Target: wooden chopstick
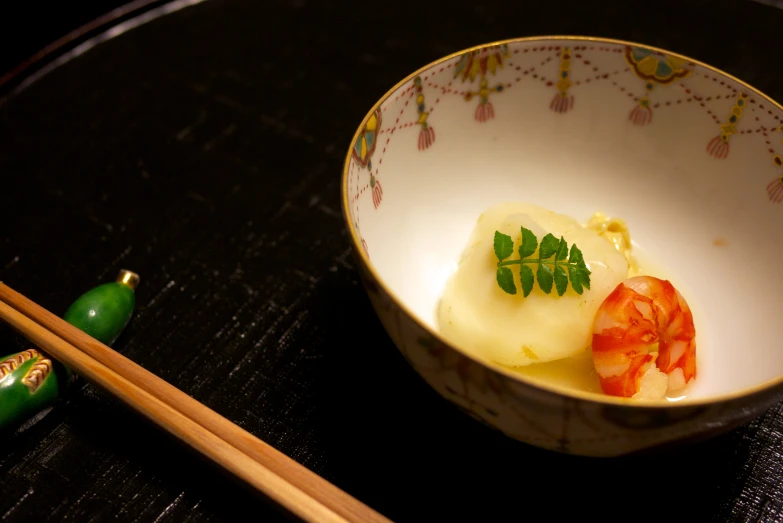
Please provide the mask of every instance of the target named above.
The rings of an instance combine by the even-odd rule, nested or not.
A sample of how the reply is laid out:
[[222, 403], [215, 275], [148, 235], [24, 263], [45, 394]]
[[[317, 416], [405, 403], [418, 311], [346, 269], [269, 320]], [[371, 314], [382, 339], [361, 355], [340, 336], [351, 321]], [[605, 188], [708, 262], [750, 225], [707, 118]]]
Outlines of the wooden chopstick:
[[33, 343], [86, 379], [105, 389], [129, 406], [249, 484], [303, 520], [315, 522], [391, 522], [383, 516], [287, 456], [142, 367], [0, 282], [0, 317]]

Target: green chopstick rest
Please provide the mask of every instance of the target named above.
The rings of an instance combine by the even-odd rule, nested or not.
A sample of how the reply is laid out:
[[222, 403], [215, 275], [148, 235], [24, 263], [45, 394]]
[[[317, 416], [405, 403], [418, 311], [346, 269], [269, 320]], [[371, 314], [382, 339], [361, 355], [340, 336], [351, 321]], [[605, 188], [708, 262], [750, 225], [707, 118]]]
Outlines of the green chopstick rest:
[[135, 306], [135, 288], [138, 284], [139, 278], [136, 274], [129, 271], [121, 271], [116, 281], [100, 285], [86, 292], [73, 302], [63, 315], [63, 319], [106, 345], [112, 345], [127, 325], [133, 313]]
[[[5, 431], [51, 408], [60, 395], [66, 390], [73, 380], [72, 371], [36, 347], [0, 358], [0, 431]], [[112, 345], [128, 324], [135, 309], [135, 289], [139, 282], [139, 275], [127, 270], [122, 270], [114, 282], [106, 283], [89, 290], [72, 303], [63, 316], [64, 320], [106, 345]]]

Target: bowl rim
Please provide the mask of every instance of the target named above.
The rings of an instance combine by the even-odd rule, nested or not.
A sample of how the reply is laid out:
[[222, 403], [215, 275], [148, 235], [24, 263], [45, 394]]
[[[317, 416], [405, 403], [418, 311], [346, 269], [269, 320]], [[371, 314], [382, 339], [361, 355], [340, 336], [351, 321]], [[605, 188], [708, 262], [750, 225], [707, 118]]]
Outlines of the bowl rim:
[[481, 360], [449, 341], [435, 329], [424, 322], [399, 297], [384, 280], [376, 269], [361, 245], [361, 239], [350, 217], [350, 204], [348, 192], [348, 183], [353, 147], [367, 122], [380, 106], [398, 90], [417, 76], [438, 65], [467, 53], [493, 46], [541, 41], [564, 40], [594, 42], [630, 46], [676, 57], [702, 67], [737, 83], [765, 100], [783, 113], [783, 105], [750, 84], [722, 70], [689, 56], [646, 44], [625, 40], [605, 37], [570, 35], [541, 35], [505, 39], [472, 46], [446, 55], [415, 70], [389, 89], [375, 102], [362, 120], [352, 138], [345, 158], [341, 180], [341, 204], [343, 219], [350, 236], [352, 250], [376, 282], [395, 304], [422, 329], [439, 342], [475, 363], [519, 384], [544, 392], [601, 405], [653, 409], [670, 409], [706, 407], [756, 395], [783, 385], [783, 374], [759, 384], [732, 392], [673, 402], [665, 400], [643, 401], [578, 390], [536, 381], [499, 366]]

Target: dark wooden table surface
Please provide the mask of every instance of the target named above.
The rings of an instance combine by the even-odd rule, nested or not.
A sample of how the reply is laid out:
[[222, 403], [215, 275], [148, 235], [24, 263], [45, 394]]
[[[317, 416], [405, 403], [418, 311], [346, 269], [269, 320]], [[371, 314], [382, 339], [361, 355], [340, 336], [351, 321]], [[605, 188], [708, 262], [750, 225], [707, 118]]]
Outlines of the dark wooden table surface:
[[[378, 2], [207, 0], [158, 17], [94, 46], [29, 83], [21, 82], [43, 64], [38, 63], [3, 87], [9, 95], [0, 106], [0, 279], [58, 314], [86, 289], [113, 278], [121, 267], [141, 273], [136, 315], [115, 348], [395, 521], [499, 520], [574, 521], [597, 515], [604, 521], [777, 521], [783, 519], [783, 406], [777, 406], [760, 419], [719, 438], [660, 456], [597, 460], [553, 454], [512, 441], [480, 425], [442, 400], [409, 368], [383, 331], [358, 281], [338, 205], [342, 162], [355, 128], [375, 100], [409, 72], [445, 54], [497, 39], [540, 34], [576, 34], [615, 37], [667, 48], [707, 62], [741, 78], [778, 100], [783, 100], [782, 10], [747, 0], [674, 2], [496, 1], [469, 4], [399, 1]], [[264, 520], [279, 515], [249, 491], [96, 388], [82, 381], [38, 424], [0, 438], [0, 521], [211, 521]], [[20, 351], [27, 343], [6, 326], [0, 326], [1, 353]]]

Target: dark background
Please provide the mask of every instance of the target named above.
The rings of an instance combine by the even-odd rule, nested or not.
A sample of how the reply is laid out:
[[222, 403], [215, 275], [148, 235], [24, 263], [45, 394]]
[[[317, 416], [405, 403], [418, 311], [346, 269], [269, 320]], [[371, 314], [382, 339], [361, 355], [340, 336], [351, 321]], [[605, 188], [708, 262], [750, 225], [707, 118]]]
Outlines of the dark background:
[[85, 0], [78, 2], [15, 2], [13, 6], [6, 4], [0, 22], [0, 75], [15, 68], [49, 45], [97, 18], [107, 14], [116, 8], [130, 4], [122, 0]]
[[[0, 20], [0, 75], [19, 66], [57, 40], [68, 38], [70, 33], [77, 32], [87, 24], [120, 8], [142, 10], [165, 2], [150, 0], [137, 0], [133, 2], [118, 0], [84, 0], [77, 2], [16, 2], [14, 6], [6, 6], [6, 10]], [[783, 0], [753, 0], [759, 3], [783, 8]], [[636, 9], [634, 2], [629, 2], [628, 14], [630, 22]], [[709, 16], [709, 2], [687, 2], [704, 6], [705, 15]], [[672, 24], [682, 23], [674, 11], [672, 17]], [[645, 10], [644, 4], [637, 3], [640, 17]], [[724, 28], [725, 36], [730, 38], [730, 27]], [[367, 12], [368, 23], [372, 21], [372, 12]], [[748, 0], [736, 0], [735, 3], [740, 6]], [[479, 5], [473, 5], [468, 10], [480, 9]], [[414, 14], [410, 23], [415, 24], [416, 18]], [[567, 16], [568, 9], [564, 7], [563, 15]], [[593, 2], [593, 6], [598, 6], [601, 2]], [[591, 2], [582, 2], [587, 6]], [[718, 32], [718, 26], [712, 29]]]
[[[777, 99], [783, 99], [780, 40], [783, 11], [747, 0], [676, 2], [489, 2], [460, 7], [451, 3], [210, 0], [145, 25], [101, 45], [48, 74], [0, 106], [0, 175], [5, 183], [0, 196], [0, 279], [53, 311], [63, 311], [82, 291], [112, 278], [121, 266], [141, 273], [136, 315], [115, 348], [396, 521], [535, 519], [544, 512], [553, 520], [575, 520], [596, 514], [606, 521], [779, 521], [782, 513], [783, 407], [777, 406], [755, 422], [708, 442], [661, 456], [598, 460], [558, 455], [524, 446], [483, 427], [444, 402], [415, 375], [386, 336], [360, 287], [339, 212], [339, 173], [351, 136], [371, 105], [394, 83], [425, 63], [467, 47], [504, 38], [542, 34], [577, 34], [616, 37], [674, 50], [727, 70]], [[0, 521], [231, 521], [272, 517], [267, 506], [92, 386], [81, 382], [50, 414], [23, 432], [0, 437]], [[108, 2], [50, 5], [29, 3], [1, 19], [5, 70], [106, 9]], [[25, 341], [0, 325], [0, 343], [8, 353], [24, 348]]]

